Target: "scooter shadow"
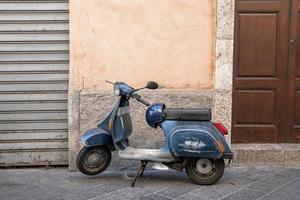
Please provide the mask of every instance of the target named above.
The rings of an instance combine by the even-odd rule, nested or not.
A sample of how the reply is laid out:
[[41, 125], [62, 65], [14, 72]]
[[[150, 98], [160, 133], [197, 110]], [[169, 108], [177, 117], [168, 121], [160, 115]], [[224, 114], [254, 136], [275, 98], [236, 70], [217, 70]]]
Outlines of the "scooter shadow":
[[[168, 170], [145, 170], [143, 177], [138, 177], [138, 181], [144, 183], [149, 182], [154, 183], [156, 182], [169, 184], [167, 183], [178, 183], [193, 184], [189, 178], [188, 178], [184, 172], [180, 172]], [[106, 182], [106, 181], [119, 183], [120, 181], [125, 182], [123, 181], [128, 181], [128, 182], [132, 181], [134, 177], [136, 172], [132, 171], [117, 171], [112, 172], [108, 171], [95, 176], [80, 176], [81, 180], [83, 179], [92, 181], [96, 180]]]

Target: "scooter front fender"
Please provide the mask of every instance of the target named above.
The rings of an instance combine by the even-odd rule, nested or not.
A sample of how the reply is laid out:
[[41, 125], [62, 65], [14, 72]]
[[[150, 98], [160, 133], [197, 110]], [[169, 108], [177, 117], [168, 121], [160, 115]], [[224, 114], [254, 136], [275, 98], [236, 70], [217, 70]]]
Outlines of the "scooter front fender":
[[100, 146], [105, 146], [111, 150], [111, 151], [115, 151], [116, 150], [114, 145], [113, 142], [112, 137], [107, 131], [103, 129], [98, 127], [98, 128], [91, 129], [87, 131], [81, 136], [80, 141], [81, 142], [83, 146], [87, 147]]
[[196, 157], [216, 159], [221, 158], [226, 158], [231, 159], [233, 155], [224, 137], [212, 127], [208, 124], [203, 125], [184, 125], [178, 126], [171, 131], [168, 141], [170, 150], [175, 156], [182, 157]]

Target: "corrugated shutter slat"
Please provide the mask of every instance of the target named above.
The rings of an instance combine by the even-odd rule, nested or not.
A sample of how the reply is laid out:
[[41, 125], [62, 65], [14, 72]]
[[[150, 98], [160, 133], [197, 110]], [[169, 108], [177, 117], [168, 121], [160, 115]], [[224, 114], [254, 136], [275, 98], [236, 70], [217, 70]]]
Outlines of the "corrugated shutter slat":
[[69, 20], [68, 1], [64, 0], [12, 0], [10, 1], [0, 0], [0, 166], [41, 165], [46, 165], [51, 164], [56, 165], [67, 164], [68, 160], [68, 110], [67, 112], [68, 88], [69, 58]]

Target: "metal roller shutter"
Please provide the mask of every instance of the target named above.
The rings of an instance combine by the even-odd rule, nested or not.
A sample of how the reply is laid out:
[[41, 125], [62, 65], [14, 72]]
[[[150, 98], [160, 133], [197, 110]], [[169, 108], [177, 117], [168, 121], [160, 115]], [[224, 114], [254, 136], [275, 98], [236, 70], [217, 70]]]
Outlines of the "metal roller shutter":
[[68, 77], [69, 60], [68, 1], [58, 0], [12, 0], [8, 1], [0, 0], [0, 166], [39, 165], [56, 165], [67, 164], [68, 160], [68, 126], [67, 109]]

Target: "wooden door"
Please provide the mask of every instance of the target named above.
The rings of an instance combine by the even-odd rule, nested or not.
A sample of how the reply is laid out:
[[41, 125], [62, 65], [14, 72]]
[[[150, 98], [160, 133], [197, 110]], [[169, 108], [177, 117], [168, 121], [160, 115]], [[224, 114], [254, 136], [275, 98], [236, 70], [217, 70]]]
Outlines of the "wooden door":
[[287, 96], [286, 92], [287, 82], [288, 45], [289, 23], [289, 0], [270, 0], [266, 1], [250, 0], [236, 0], [235, 39], [235, 46], [233, 92], [233, 107], [232, 142], [237, 143], [276, 143], [284, 141], [284, 120], [286, 113], [286, 100]]
[[288, 99], [288, 115], [287, 119], [288, 127], [285, 134], [285, 142], [295, 142], [300, 143], [300, 29], [300, 0], [292, 0], [291, 3], [290, 36], [289, 40], [290, 46], [289, 64], [288, 77], [288, 87], [287, 91], [289, 92]]

